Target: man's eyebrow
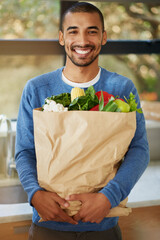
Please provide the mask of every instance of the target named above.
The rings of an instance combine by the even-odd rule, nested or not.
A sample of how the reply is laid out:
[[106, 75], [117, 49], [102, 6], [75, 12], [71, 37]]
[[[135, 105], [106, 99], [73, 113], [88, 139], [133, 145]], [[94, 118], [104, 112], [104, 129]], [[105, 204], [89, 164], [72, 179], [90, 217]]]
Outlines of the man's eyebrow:
[[87, 28], [90, 29], [94, 29], [98, 30], [100, 29], [96, 26], [91, 26]]
[[[67, 29], [67, 31], [75, 29], [79, 29], [78, 28], [77, 26], [69, 26]], [[100, 29], [96, 26], [91, 26], [86, 29], [94, 29], [98, 30]]]
[[67, 28], [67, 31], [70, 30], [79, 28], [76, 26], [71, 26]]

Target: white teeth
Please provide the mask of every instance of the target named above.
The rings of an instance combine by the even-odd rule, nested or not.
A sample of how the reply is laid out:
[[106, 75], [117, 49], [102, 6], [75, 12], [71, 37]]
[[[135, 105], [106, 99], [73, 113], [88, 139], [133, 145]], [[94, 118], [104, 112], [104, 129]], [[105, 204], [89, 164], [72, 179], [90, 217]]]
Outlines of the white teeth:
[[75, 51], [79, 54], [86, 54], [90, 52], [90, 48], [89, 50], [83, 50], [75, 49]]

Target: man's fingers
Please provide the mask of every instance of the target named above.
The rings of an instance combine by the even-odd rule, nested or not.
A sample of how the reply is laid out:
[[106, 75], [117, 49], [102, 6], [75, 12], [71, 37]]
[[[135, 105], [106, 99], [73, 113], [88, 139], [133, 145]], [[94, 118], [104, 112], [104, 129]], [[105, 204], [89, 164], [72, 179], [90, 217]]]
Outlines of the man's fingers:
[[83, 202], [84, 194], [74, 194], [67, 196], [65, 199], [65, 200], [70, 201], [79, 201]]
[[60, 205], [66, 208], [70, 206], [70, 204], [64, 199], [57, 195], [58, 194], [53, 193], [53, 199]]
[[78, 212], [73, 218], [74, 220], [78, 222], [79, 220], [80, 222], [81, 218]]
[[63, 221], [68, 222], [75, 225], [79, 223], [74, 219], [66, 214], [63, 210], [60, 210], [60, 212], [59, 216]]
[[65, 198], [65, 200], [70, 201], [80, 200], [79, 199], [78, 194], [72, 194], [74, 195], [70, 195]]

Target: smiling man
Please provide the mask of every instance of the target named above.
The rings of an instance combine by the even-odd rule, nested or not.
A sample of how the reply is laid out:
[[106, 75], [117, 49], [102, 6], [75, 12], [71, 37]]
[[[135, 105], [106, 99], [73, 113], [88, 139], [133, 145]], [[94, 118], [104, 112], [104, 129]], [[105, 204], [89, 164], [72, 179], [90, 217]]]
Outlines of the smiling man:
[[79, 12], [71, 13], [73, 12], [68, 12], [63, 20], [63, 24], [62, 29], [59, 34], [59, 39], [61, 46], [65, 46], [65, 50], [67, 55], [66, 67], [65, 70], [66, 75], [70, 75], [68, 71], [72, 68], [72, 73], [81, 67], [81, 72], [83, 67], [87, 66], [88, 68], [84, 68], [85, 70], [89, 68], [92, 69], [93, 71], [93, 76], [97, 74], [98, 70], [98, 58], [101, 48], [101, 46], [105, 44], [107, 39], [106, 35], [106, 31], [104, 31], [104, 27], [99, 15], [97, 12], [83, 13], [85, 12]]
[[[136, 88], [131, 80], [116, 73], [112, 73], [98, 66], [98, 61], [99, 55], [102, 45], [106, 44], [107, 36], [104, 26], [103, 15], [94, 5], [85, 2], [81, 2], [74, 5], [66, 11], [62, 19], [61, 29], [59, 33], [59, 43], [64, 46], [67, 57], [65, 66], [52, 72], [41, 75], [30, 80], [26, 85], [22, 95], [17, 123], [16, 148], [16, 165], [19, 176], [23, 186], [28, 195], [29, 202], [33, 207], [33, 213], [32, 224], [29, 235], [29, 240], [77, 240], [95, 240], [118, 240], [122, 239], [120, 230], [118, 224], [118, 217], [106, 218], [111, 208], [118, 206], [121, 201], [125, 199], [148, 165], [149, 159], [149, 151], [144, 118], [143, 114], [136, 113], [137, 124], [136, 132], [124, 160], [115, 177], [103, 188], [97, 193], [91, 193], [75, 194], [63, 199], [56, 193], [46, 191], [40, 187], [37, 178], [36, 160], [33, 129], [33, 119], [32, 112], [34, 108], [40, 107], [44, 104], [44, 100], [49, 96], [71, 91], [73, 87], [79, 87], [85, 90], [89, 87], [93, 85], [96, 92], [102, 90], [116, 96], [129, 98], [130, 91], [136, 96], [136, 101], [140, 108], [140, 102]], [[82, 202], [81, 208], [77, 214], [72, 217], [68, 216], [66, 212], [62, 210], [61, 206], [65, 208], [69, 207], [69, 201], [76, 201], [78, 200]], [[39, 222], [41, 216], [44, 221]]]

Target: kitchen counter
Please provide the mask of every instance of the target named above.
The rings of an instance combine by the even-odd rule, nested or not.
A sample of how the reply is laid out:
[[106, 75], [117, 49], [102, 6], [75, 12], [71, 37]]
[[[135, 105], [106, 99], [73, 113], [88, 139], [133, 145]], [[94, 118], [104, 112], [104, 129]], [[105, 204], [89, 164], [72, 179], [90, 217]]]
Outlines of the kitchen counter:
[[0, 187], [11, 186], [20, 185], [21, 184], [19, 179], [17, 178], [19, 177], [15, 178], [6, 178], [4, 175], [0, 174]]
[[151, 161], [149, 165], [139, 180], [134, 187], [129, 195], [128, 199], [128, 203], [127, 206], [135, 208], [138, 207], [152, 206], [156, 205], [160, 205], [160, 161], [154, 161], [156, 162]]
[[32, 207], [27, 203], [19, 203], [17, 204], [0, 204], [0, 223], [15, 222], [20, 221], [31, 220], [32, 218]]
[[146, 123], [146, 129], [159, 128], [160, 128], [160, 121], [151, 120], [147, 120], [145, 121]]
[[[144, 173], [131, 192], [128, 198], [128, 202], [127, 206], [134, 208], [140, 207], [160, 205], [160, 161], [156, 162], [151, 162]], [[14, 222], [19, 221], [31, 220], [32, 216], [32, 207], [27, 203], [20, 203], [18, 204], [0, 204], [0, 223]]]

